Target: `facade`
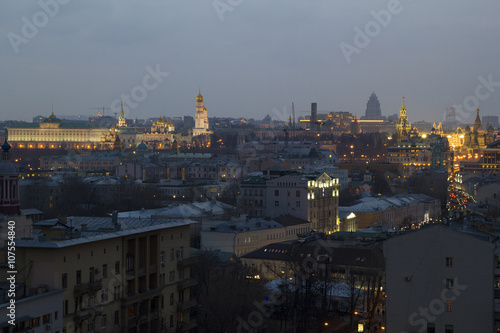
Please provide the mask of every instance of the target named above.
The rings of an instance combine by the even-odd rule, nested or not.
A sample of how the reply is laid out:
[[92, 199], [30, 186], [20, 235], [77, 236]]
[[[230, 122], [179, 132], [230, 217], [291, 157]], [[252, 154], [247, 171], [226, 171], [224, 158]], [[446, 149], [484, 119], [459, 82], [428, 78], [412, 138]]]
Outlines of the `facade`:
[[325, 173], [318, 175], [299, 175], [301, 176], [288, 175], [278, 178], [270, 180], [266, 182], [266, 216], [273, 217], [286, 214], [290, 214], [306, 220], [310, 221], [313, 229], [327, 233], [331, 233], [338, 230], [338, 206], [339, 184], [338, 179], [333, 179]]
[[63, 317], [61, 304], [63, 304], [63, 290], [53, 290], [48, 292], [44, 292], [42, 287], [39, 294], [27, 297], [21, 297], [16, 299], [15, 308], [17, 316], [15, 322], [15, 326], [9, 323], [10, 318], [6, 315], [10, 313], [9, 307], [10, 303], [8, 299], [4, 299], [0, 307], [0, 327], [3, 333], [18, 332], [47, 333], [45, 332], [63, 332]]
[[450, 173], [454, 170], [454, 153], [450, 149], [448, 141], [446, 137], [435, 134], [431, 134], [426, 138], [421, 137], [417, 138], [409, 138], [398, 141], [398, 146], [389, 147], [387, 157], [388, 162], [402, 164], [404, 168], [403, 176], [408, 177], [414, 174], [418, 170], [429, 168], [434, 168], [446, 171]]
[[[400, 194], [390, 197], [367, 197], [362, 199], [356, 205], [339, 207], [342, 216], [354, 213], [357, 218], [357, 228], [362, 229], [370, 227], [381, 227], [389, 229], [416, 228], [429, 221], [435, 221], [440, 218], [441, 210], [441, 204], [439, 200], [422, 194]], [[340, 230], [345, 230], [349, 226], [340, 226]]]
[[96, 149], [99, 145], [102, 136], [107, 134], [110, 128], [93, 126], [89, 124], [79, 123], [64, 123], [52, 113], [47, 119], [39, 123], [19, 123], [8, 128], [9, 137], [8, 138], [14, 148], [23, 149], [78, 149], [87, 150]]
[[101, 153], [97, 154], [86, 154], [59, 156], [58, 157], [44, 156], [40, 158], [40, 168], [43, 170], [70, 170], [90, 172], [95, 171], [108, 171], [113, 172], [116, 167], [120, 165], [123, 159], [121, 156], [116, 153], [112, 153], [104, 154]]
[[292, 215], [310, 221], [313, 229], [327, 233], [338, 231], [338, 208], [339, 182], [338, 178], [333, 178], [325, 173], [308, 175], [294, 174], [286, 174], [277, 178], [267, 179], [261, 176], [250, 176], [241, 183], [241, 193], [240, 197], [244, 213], [250, 216], [269, 217], [273, 218], [282, 215]]
[[388, 332], [434, 332], [438, 333], [461, 332], [494, 332], [495, 317], [494, 294], [495, 245], [484, 239], [440, 225], [436, 225], [421, 230], [405, 234], [388, 240], [386, 246], [386, 286], [387, 292], [386, 319]]
[[306, 220], [300, 219], [289, 215], [275, 218], [271, 220], [255, 219], [251, 219], [247, 221], [236, 221], [226, 222], [213, 226], [205, 228], [201, 230], [201, 246], [202, 250], [219, 250], [225, 252], [230, 252], [240, 256], [266, 245], [282, 241], [289, 241], [298, 239], [297, 235], [308, 233], [311, 229], [311, 224]]
[[39, 234], [35, 239], [16, 241], [17, 266], [31, 268], [18, 272], [17, 281], [26, 281], [26, 290], [36, 290], [42, 286], [47, 291], [62, 290], [62, 301], [57, 303], [64, 327], [62, 332], [154, 332], [187, 332], [197, 324], [188, 315], [195, 303], [191, 300], [189, 288], [197, 282], [189, 276], [189, 266], [192, 262], [189, 250], [189, 221], [168, 221], [160, 220], [120, 219], [115, 216], [111, 218], [68, 217], [67, 223], [50, 220], [38, 222]]
[[460, 172], [485, 173], [500, 173], [500, 140], [496, 140], [487, 145], [487, 147], [482, 150], [483, 156], [476, 162], [466, 162], [462, 161], [459, 166]]

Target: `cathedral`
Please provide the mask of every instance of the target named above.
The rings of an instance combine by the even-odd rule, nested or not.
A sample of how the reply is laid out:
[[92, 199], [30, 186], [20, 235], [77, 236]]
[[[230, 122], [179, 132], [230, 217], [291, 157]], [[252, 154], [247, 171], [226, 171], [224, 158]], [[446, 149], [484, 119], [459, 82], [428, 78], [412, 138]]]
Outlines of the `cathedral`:
[[464, 131], [464, 146], [468, 148], [483, 148], [495, 140], [494, 130], [490, 123], [485, 131], [481, 121], [479, 114], [480, 109], [476, 109], [476, 117], [472, 129], [468, 124]]

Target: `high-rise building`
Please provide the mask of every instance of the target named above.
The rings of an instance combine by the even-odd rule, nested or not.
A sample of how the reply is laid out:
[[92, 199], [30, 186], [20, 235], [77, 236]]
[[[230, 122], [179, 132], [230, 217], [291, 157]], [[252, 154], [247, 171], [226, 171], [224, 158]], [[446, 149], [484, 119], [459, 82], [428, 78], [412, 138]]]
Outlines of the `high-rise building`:
[[456, 117], [455, 106], [447, 106], [446, 111], [446, 122], [454, 122], [456, 121]]
[[386, 118], [381, 115], [381, 112], [380, 103], [378, 99], [378, 98], [374, 92], [373, 92], [369, 98], [366, 109], [365, 116], [360, 119], [369, 120], [383, 120]]
[[208, 119], [207, 110], [204, 106], [203, 96], [199, 90], [199, 94], [196, 97], [196, 103], [195, 122], [195, 126], [193, 129], [193, 136], [203, 135], [212, 133], [208, 130], [209, 128], [209, 123]]

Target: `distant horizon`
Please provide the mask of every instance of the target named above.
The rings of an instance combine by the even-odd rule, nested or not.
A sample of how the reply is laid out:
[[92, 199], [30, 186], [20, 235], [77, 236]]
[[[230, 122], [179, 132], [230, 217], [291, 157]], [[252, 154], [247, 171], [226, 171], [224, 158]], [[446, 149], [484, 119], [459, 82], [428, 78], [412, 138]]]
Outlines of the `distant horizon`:
[[457, 105], [457, 117], [464, 123], [473, 123], [477, 106], [483, 115], [500, 115], [500, 70], [498, 66], [500, 47], [494, 41], [500, 28], [500, 2], [485, 2], [480, 5], [466, 0], [435, 2], [425, 1], [334, 1], [304, 2], [296, 0], [271, 2], [260, 0], [231, 2], [222, 10], [209, 1], [158, 1], [151, 5], [128, 0], [107, 2], [89, 1], [55, 1], [60, 4], [51, 12], [39, 2], [0, 2], [0, 43], [2, 78], [0, 85], [0, 112], [5, 117], [27, 119], [39, 114], [50, 115], [53, 101], [55, 114], [94, 115], [89, 108], [105, 106], [108, 115], [118, 111], [120, 100], [126, 100], [126, 118], [149, 118], [164, 114], [168, 116], [194, 114], [195, 97], [200, 87], [209, 116], [251, 117], [261, 119], [268, 115], [286, 122], [294, 102], [297, 117], [315, 101], [319, 110], [342, 110], [363, 116], [371, 92], [377, 93], [383, 116], [398, 114], [404, 95], [410, 123], [420, 118], [428, 122], [444, 121], [447, 105]]

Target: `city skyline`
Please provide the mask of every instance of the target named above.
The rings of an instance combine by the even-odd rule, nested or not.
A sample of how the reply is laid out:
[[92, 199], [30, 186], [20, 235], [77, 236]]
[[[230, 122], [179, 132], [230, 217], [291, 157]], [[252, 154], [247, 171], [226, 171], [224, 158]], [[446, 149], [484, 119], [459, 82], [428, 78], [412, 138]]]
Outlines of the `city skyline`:
[[[55, 114], [94, 116], [97, 111], [88, 108], [103, 106], [114, 109], [125, 96], [132, 96], [125, 114], [127, 118], [171, 117], [194, 114], [194, 98], [200, 87], [210, 117], [228, 116], [261, 119], [268, 114], [276, 119], [286, 121], [293, 101], [297, 117], [306, 116], [312, 102], [316, 102], [320, 111], [346, 111], [363, 116], [370, 93], [375, 92], [379, 98], [383, 116], [397, 114], [404, 95], [410, 121], [443, 121], [447, 105], [464, 105], [457, 115], [465, 123], [473, 123], [477, 101], [482, 115], [498, 115], [500, 100], [500, 73], [495, 65], [500, 49], [490, 45], [500, 24], [495, 17], [500, 3], [485, 3], [479, 6], [464, 1], [434, 4], [432, 13], [425, 2], [385, 2], [375, 3], [323, 2], [312, 4], [293, 2], [286, 5], [240, 1], [198, 2], [195, 6], [181, 2], [157, 3], [152, 7], [130, 3], [80, 3], [56, 0], [39, 3], [52, 5], [6, 3], [0, 13], [1, 50], [4, 56], [0, 62], [4, 79], [0, 84], [0, 108], [4, 119], [30, 120], [34, 116], [51, 114], [53, 101]], [[117, 110], [107, 110], [108, 116]], [[434, 22], [444, 22], [443, 27]]]

